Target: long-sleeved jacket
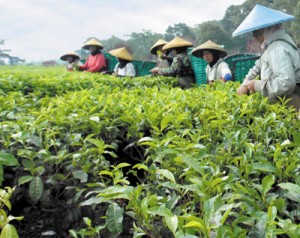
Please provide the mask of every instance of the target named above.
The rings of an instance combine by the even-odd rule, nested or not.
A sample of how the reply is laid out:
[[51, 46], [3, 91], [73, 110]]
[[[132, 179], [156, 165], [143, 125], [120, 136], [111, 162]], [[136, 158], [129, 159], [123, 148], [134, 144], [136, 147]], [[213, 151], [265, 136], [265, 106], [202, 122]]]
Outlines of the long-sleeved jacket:
[[170, 67], [162, 68], [159, 69], [158, 73], [159, 75], [170, 76], [174, 77], [177, 76], [194, 75], [194, 71], [193, 71], [189, 57], [187, 54], [182, 53], [177, 55], [173, 58], [173, 59], [172, 63]]
[[210, 68], [209, 64], [207, 64], [206, 69], [207, 80], [210, 81], [219, 80], [223, 78], [227, 74], [233, 75], [231, 73], [231, 71], [227, 63], [221, 58], [211, 67]]
[[101, 53], [95, 55], [94, 56], [90, 54], [87, 59], [84, 65], [79, 67], [80, 70], [86, 70], [88, 72], [100, 72], [101, 70], [102, 69], [106, 67], [106, 63], [104, 55]]
[[271, 34], [269, 38], [265, 40], [266, 45], [266, 49], [259, 60], [256, 61], [255, 65], [249, 72], [246, 76], [245, 80], [243, 84], [246, 84], [248, 80], [253, 80], [256, 76], [260, 75], [260, 80], [256, 80], [254, 84], [255, 91], [259, 91], [265, 96], [271, 99], [275, 98], [279, 96], [291, 95], [295, 89], [296, 83], [296, 73], [294, 73], [300, 69], [300, 60], [296, 45], [289, 35], [285, 33], [284, 29], [280, 29]]
[[136, 75], [135, 69], [133, 64], [130, 62], [128, 62], [125, 67], [122, 68], [122, 69], [119, 67], [120, 63], [117, 63], [114, 69], [114, 74], [115, 72], [118, 76], [122, 76], [127, 77], [125, 76], [131, 77], [135, 77]]

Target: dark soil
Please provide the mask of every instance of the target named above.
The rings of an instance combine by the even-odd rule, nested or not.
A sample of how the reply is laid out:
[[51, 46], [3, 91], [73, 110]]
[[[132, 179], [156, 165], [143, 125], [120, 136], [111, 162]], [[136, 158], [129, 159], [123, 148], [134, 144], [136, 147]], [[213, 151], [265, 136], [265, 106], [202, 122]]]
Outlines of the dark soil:
[[[14, 224], [18, 232], [20, 238], [72, 238], [69, 234], [69, 229], [78, 230], [87, 227], [83, 222], [83, 217], [87, 217], [91, 218], [94, 226], [96, 226], [104, 223], [105, 221], [102, 217], [104, 216], [107, 208], [109, 204], [103, 204], [98, 206], [93, 210], [89, 207], [82, 207], [81, 209], [75, 208], [60, 208], [46, 211], [41, 208], [37, 206], [35, 207], [26, 205], [19, 214], [16, 215], [20, 216], [24, 216], [24, 219], [20, 221], [15, 221]], [[119, 237], [126, 238], [132, 237], [132, 224], [133, 222], [131, 218], [125, 216], [123, 223], [124, 228], [122, 232]], [[110, 232], [104, 228], [99, 237], [110, 237]], [[17, 207], [23, 204], [13, 204]]]

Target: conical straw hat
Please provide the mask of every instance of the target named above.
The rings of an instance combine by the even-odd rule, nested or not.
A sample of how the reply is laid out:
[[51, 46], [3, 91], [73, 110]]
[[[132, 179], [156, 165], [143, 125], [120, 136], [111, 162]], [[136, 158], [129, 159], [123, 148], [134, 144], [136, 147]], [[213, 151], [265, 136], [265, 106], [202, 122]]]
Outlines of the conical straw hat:
[[200, 45], [191, 51], [192, 55], [198, 57], [203, 58], [203, 51], [206, 50], [212, 50], [219, 51], [219, 56], [222, 58], [226, 56], [227, 54], [227, 52], [217, 44], [214, 42], [210, 40], [209, 40], [204, 43]]
[[177, 36], [178, 37], [176, 37], [165, 45], [163, 46], [163, 50], [165, 50], [181, 47], [189, 47], [194, 45], [190, 42]]
[[70, 56], [71, 56], [78, 60], [79, 58], [80, 60], [80, 56], [74, 52], [69, 52], [67, 53], [66, 53], [60, 57], [61, 60], [66, 61], [67, 57]]
[[102, 43], [97, 40], [93, 38], [91, 39], [85, 43], [83, 47], [81, 48], [88, 49], [89, 47], [90, 46], [95, 46], [99, 47], [100, 50], [104, 48], [103, 47]]
[[259, 29], [260, 29], [273, 25], [279, 24], [285, 22], [294, 20], [295, 18], [294, 16], [284, 13], [280, 11], [276, 10], [263, 6], [259, 4], [256, 4], [256, 5], [244, 20], [232, 34], [233, 37], [239, 35]]
[[132, 55], [129, 53], [125, 47], [121, 47], [123, 48], [119, 48], [109, 51], [110, 54], [118, 58], [130, 61], [134, 60], [133, 59]]
[[156, 56], [157, 52], [156, 52], [158, 47], [161, 46], [163, 46], [167, 44], [168, 42], [164, 40], [160, 39], [151, 47], [150, 52], [151, 54], [155, 54]]

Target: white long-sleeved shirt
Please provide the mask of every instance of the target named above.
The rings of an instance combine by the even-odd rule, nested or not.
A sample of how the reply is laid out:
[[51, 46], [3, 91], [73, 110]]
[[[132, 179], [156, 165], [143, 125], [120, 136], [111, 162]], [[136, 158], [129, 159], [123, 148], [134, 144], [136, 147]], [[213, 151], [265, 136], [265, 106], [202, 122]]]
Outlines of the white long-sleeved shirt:
[[206, 67], [206, 76], [208, 81], [220, 80], [220, 79], [224, 78], [225, 75], [228, 74], [232, 75], [231, 71], [227, 63], [221, 58], [212, 66], [214, 67], [210, 67], [208, 64]]
[[115, 72], [118, 76], [122, 76], [135, 77], [136, 75], [135, 69], [133, 64], [129, 62], [129, 63], [125, 64], [127, 65], [121, 69], [120, 67], [119, 69], [119, 63], [117, 63], [114, 69], [114, 74]]

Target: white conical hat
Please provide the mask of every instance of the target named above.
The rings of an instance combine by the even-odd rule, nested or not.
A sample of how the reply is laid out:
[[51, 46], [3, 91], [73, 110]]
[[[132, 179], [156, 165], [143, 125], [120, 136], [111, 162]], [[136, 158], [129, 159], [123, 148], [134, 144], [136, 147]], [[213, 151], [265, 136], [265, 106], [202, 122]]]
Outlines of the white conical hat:
[[260, 29], [273, 25], [279, 24], [285, 22], [294, 20], [295, 18], [294, 16], [284, 13], [280, 11], [276, 10], [263, 6], [259, 4], [256, 4], [256, 5], [244, 20], [232, 34], [233, 37], [239, 35], [259, 29]]

